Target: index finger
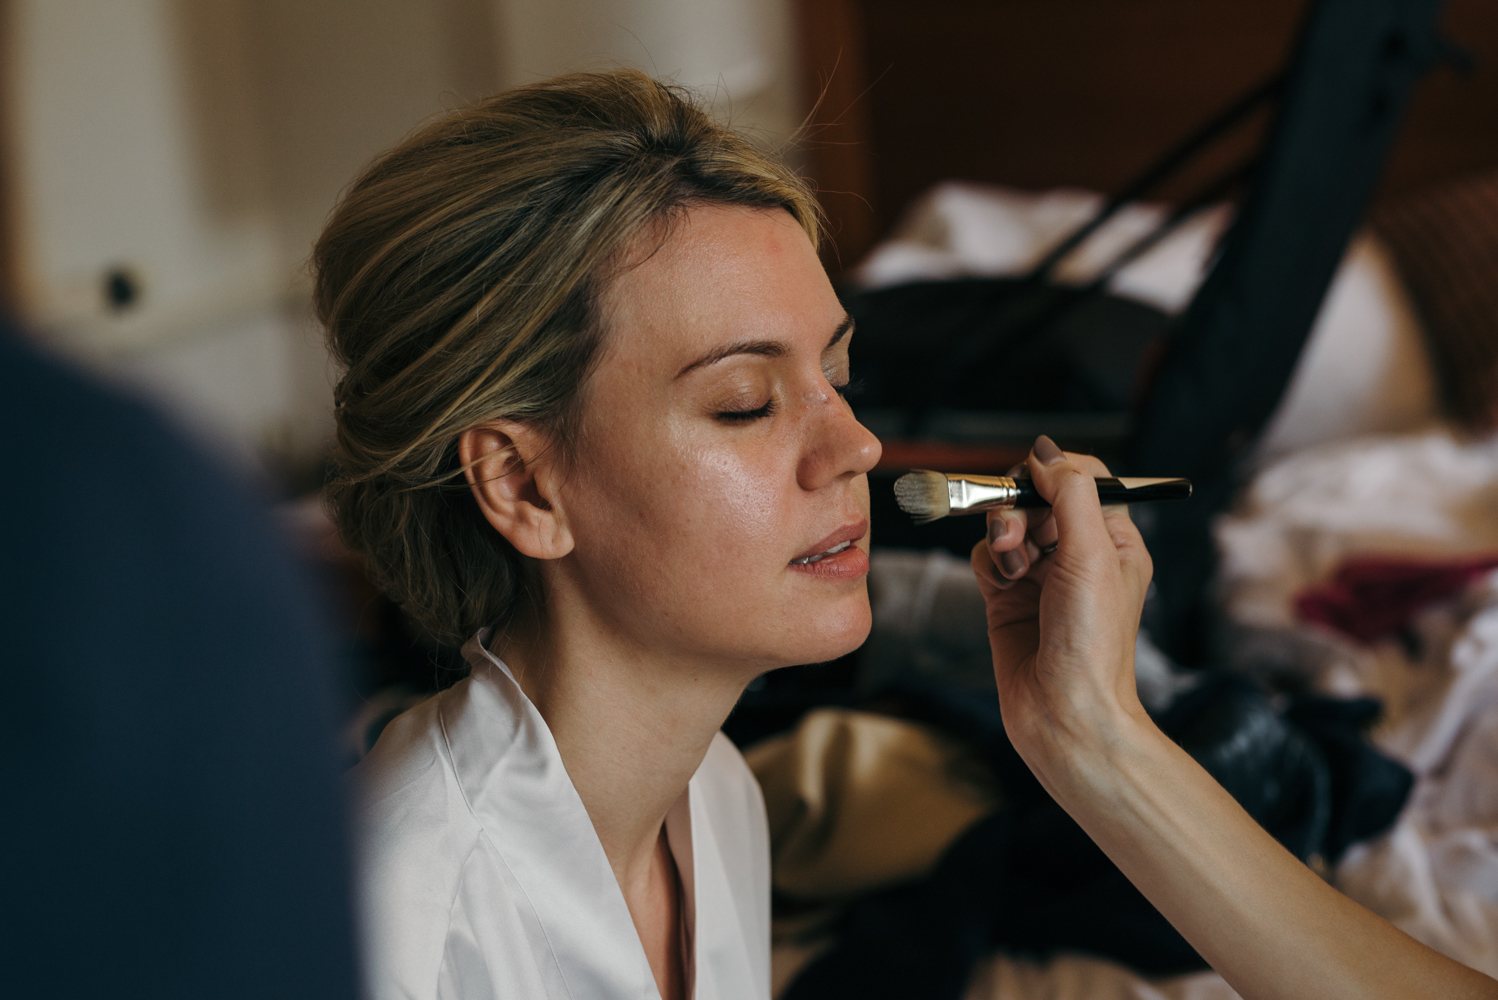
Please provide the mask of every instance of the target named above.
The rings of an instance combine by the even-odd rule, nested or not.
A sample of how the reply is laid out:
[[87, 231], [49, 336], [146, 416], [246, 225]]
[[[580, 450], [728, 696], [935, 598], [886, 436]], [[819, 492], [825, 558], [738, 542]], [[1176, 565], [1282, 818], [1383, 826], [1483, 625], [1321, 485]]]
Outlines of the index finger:
[[[1042, 435], [1037, 439], [1028, 459], [1032, 480], [1037, 490], [1050, 505], [1060, 544], [1065, 549], [1081, 545], [1080, 551], [1100, 551], [1099, 547], [1105, 544], [1109, 550], [1113, 549], [1113, 532], [1102, 515], [1094, 476], [1089, 469], [1102, 466], [1088, 456], [1074, 455], [1062, 452], [1049, 437]], [[1082, 463], [1090, 463], [1085, 472]]]
[[[1081, 471], [1096, 478], [1110, 478], [1113, 474], [1102, 461], [1093, 455], [1065, 452], [1066, 459]], [[1117, 537], [1117, 532], [1122, 529], [1122, 523], [1127, 523], [1132, 531], [1132, 519], [1127, 505], [1104, 505], [1102, 509], [1105, 520], [1108, 524], [1110, 533]]]
[[1094, 455], [1080, 453], [1064, 452], [1065, 457], [1078, 469], [1097, 478], [1111, 477], [1112, 474], [1104, 463]]

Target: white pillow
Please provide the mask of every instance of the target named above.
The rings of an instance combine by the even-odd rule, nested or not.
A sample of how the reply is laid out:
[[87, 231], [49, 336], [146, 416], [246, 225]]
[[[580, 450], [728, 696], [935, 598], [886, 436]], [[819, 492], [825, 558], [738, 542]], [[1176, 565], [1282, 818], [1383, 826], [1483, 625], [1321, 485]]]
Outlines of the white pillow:
[[[1355, 238], [1330, 288], [1285, 395], [1266, 427], [1250, 464], [1318, 444], [1374, 433], [1394, 433], [1422, 429], [1440, 420], [1434, 378], [1418, 320], [1386, 248], [1369, 233]], [[944, 182], [913, 203], [891, 237], [880, 244], [852, 272], [855, 284], [867, 288], [967, 276], [1011, 276], [1024, 273], [1048, 250], [1098, 210], [1105, 198], [1097, 193], [1064, 188], [1040, 193], [962, 182]], [[1199, 214], [1116, 275], [1108, 290], [1175, 314], [1186, 307], [1199, 284], [1221, 233], [1231, 218], [1231, 207], [1223, 205]], [[1057, 267], [1056, 280], [1074, 285], [1090, 281], [1117, 252], [1155, 227], [1166, 213], [1163, 205], [1137, 204], [1126, 207]]]

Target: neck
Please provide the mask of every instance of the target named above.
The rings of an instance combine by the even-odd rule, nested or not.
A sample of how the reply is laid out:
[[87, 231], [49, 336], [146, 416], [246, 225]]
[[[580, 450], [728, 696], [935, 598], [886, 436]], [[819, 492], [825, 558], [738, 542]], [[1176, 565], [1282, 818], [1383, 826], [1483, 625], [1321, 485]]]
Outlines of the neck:
[[586, 809], [626, 898], [633, 898], [647, 883], [666, 815], [684, 791], [753, 672], [667, 659], [557, 614], [548, 614], [545, 620], [499, 641], [497, 650], [549, 726], [568, 774]]

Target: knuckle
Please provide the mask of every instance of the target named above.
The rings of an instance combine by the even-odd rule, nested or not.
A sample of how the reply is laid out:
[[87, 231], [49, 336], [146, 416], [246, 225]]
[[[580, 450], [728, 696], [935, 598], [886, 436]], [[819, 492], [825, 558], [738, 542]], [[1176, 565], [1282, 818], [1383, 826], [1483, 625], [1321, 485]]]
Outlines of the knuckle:
[[1074, 488], [1083, 481], [1092, 478], [1085, 475], [1075, 464], [1065, 463], [1058, 470], [1058, 476], [1064, 486]]
[[1090, 455], [1079, 455], [1074, 457], [1073, 464], [1085, 471], [1088, 475], [1107, 477], [1110, 473], [1106, 465], [1097, 457]]

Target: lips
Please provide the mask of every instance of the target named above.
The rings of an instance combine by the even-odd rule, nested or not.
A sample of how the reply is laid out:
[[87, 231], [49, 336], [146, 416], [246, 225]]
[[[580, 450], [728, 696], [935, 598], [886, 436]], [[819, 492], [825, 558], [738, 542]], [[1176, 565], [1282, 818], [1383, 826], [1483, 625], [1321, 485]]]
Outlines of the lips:
[[843, 526], [828, 536], [816, 543], [809, 549], [791, 560], [790, 564], [794, 566], [812, 565], [846, 551], [857, 541], [867, 535], [869, 524], [867, 518], [863, 518], [858, 521]]
[[806, 565], [818, 562], [823, 559], [837, 554], [845, 550], [854, 543], [850, 541], [845, 541], [817, 554], [792, 560], [792, 565]]

